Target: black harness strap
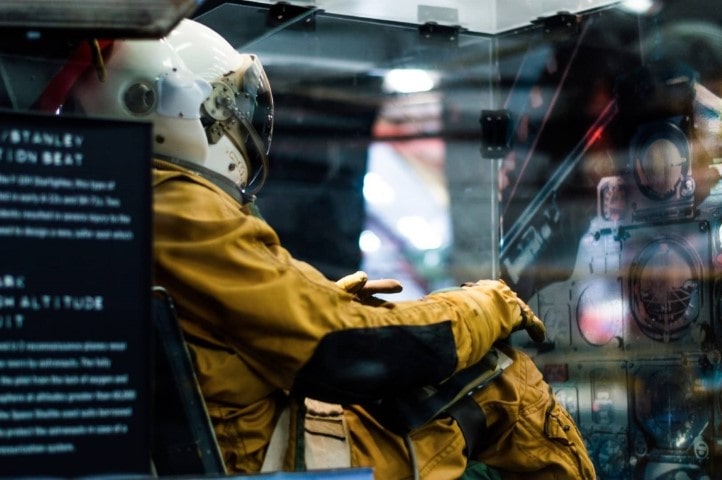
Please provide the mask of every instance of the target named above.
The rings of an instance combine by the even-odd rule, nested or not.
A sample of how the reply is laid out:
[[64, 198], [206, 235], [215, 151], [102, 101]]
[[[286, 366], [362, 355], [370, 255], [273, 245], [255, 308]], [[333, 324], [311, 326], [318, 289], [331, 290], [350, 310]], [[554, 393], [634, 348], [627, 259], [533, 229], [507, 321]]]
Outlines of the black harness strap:
[[475, 458], [478, 453], [488, 446], [488, 437], [487, 432], [486, 417], [482, 409], [470, 395], [466, 395], [446, 410], [447, 414], [456, 421], [462, 433], [466, 443], [466, 452], [467, 458], [471, 459]]

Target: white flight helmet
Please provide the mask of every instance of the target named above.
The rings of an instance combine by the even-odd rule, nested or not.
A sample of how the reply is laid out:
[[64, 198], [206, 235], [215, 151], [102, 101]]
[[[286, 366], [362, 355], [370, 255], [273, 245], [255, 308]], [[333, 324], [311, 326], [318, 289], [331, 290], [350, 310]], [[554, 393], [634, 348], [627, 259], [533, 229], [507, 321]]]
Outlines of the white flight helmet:
[[194, 20], [184, 19], [168, 35], [167, 40], [174, 47], [189, 69], [212, 85], [212, 91], [201, 107], [202, 122], [204, 126], [209, 147], [209, 154], [204, 166], [230, 179], [247, 194], [252, 195], [262, 187], [268, 172], [268, 158], [273, 128], [273, 100], [269, 82], [261, 63], [255, 55], [239, 53], [230, 43], [214, 30]]
[[71, 91], [67, 108], [81, 113], [118, 119], [150, 121], [153, 125], [153, 152], [158, 155], [172, 157], [196, 163], [204, 163], [208, 155], [208, 148], [203, 127], [200, 118], [200, 106], [210, 93], [211, 85], [193, 74], [184, 64], [171, 45], [165, 39], [155, 40], [117, 40], [113, 42], [110, 52], [104, 61], [105, 79], [100, 79], [96, 70], [90, 69], [79, 78]]

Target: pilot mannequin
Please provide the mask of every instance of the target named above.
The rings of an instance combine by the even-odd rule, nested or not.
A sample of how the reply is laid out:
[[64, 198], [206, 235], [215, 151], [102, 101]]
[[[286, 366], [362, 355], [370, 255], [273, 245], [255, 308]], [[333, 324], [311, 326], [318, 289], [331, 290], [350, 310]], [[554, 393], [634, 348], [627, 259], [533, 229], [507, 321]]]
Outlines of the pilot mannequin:
[[156, 284], [163, 285], [173, 297], [227, 469], [231, 473], [355, 466], [373, 467], [375, 479], [460, 479], [471, 460], [495, 467], [503, 478], [566, 479], [594, 479], [595, 473], [578, 430], [568, 413], [559, 405], [530, 357], [501, 345], [513, 362], [500, 376], [470, 397], [484, 420], [481, 430], [472, 434], [486, 441], [471, 453], [459, 421], [443, 415], [405, 435], [387, 429], [362, 406], [392, 392], [436, 384], [480, 360], [514, 330], [524, 329], [537, 341], [544, 340], [544, 325], [502, 281], [482, 280], [412, 301], [383, 301], [369, 295], [375, 286], [361, 273], [333, 282], [309, 264], [294, 259], [282, 246], [276, 233], [255, 211], [254, 199], [266, 176], [273, 123], [273, 104], [269, 82], [257, 57], [236, 52], [219, 34], [187, 18], [161, 41], [119, 40], [106, 53], [103, 82], [92, 68], [76, 81], [67, 104], [88, 115], [151, 121], [154, 127], [154, 270]]

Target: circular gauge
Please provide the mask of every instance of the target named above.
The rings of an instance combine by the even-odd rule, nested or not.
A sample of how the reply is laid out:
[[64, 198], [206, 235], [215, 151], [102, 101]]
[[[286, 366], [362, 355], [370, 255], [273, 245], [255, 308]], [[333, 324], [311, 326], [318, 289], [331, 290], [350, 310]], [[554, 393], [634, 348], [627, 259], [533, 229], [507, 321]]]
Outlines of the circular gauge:
[[620, 330], [622, 322], [622, 300], [619, 285], [615, 280], [605, 280], [595, 281], [583, 291], [579, 298], [577, 309], [577, 320], [580, 332], [585, 340], [589, 343], [596, 346], [605, 345], [620, 335]]
[[699, 315], [700, 303], [700, 290], [699, 277], [701, 269], [701, 262], [695, 252], [687, 244], [672, 238], [667, 238], [654, 241], [645, 246], [635, 258], [630, 266], [629, 278], [631, 294], [631, 307], [635, 320], [644, 334], [657, 341], [667, 342], [677, 340], [683, 336]]
[[693, 448], [695, 457], [699, 460], [706, 460], [709, 456], [710, 452], [710, 448], [708, 444], [701, 438], [699, 437], [695, 439]]
[[655, 201], [669, 199], [675, 195], [678, 187], [687, 175], [689, 169], [690, 149], [687, 137], [679, 127], [669, 122], [661, 122], [642, 127], [635, 135], [631, 144], [631, 154], [634, 175], [640, 189], [645, 196]]
[[634, 389], [635, 397], [635, 414], [642, 428], [653, 440], [655, 447], [673, 450], [687, 450], [709, 422], [708, 415], [704, 408], [702, 399], [695, 395], [687, 372], [679, 368], [656, 368], [636, 378]]
[[592, 445], [594, 460], [594, 464], [598, 474], [601, 474], [601, 478], [610, 480], [614, 480], [626, 478], [625, 465], [626, 467], [626, 458], [624, 448], [625, 446], [620, 439], [616, 438], [605, 438], [597, 440], [596, 445]]

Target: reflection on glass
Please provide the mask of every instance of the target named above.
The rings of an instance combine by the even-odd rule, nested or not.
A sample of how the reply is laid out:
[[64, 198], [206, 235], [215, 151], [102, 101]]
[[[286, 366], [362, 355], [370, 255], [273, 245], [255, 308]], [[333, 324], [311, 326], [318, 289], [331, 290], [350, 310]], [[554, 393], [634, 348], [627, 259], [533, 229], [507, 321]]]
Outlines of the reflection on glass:
[[632, 299], [632, 311], [643, 332], [655, 340], [672, 341], [680, 338], [699, 315], [699, 261], [695, 253], [687, 246], [671, 239], [663, 239], [649, 244], [639, 253], [630, 270], [630, 276]]
[[[400, 142], [379, 142], [371, 145], [369, 150], [368, 169], [364, 179], [364, 197], [366, 201], [366, 227], [359, 240], [363, 255], [362, 268], [372, 277], [395, 277], [404, 284], [404, 292], [392, 296], [396, 300], [407, 298], [417, 298], [435, 289], [448, 286], [449, 281], [444, 274], [445, 260], [451, 239], [448, 199], [444, 190], [444, 178], [434, 163], [443, 161], [443, 149], [436, 149], [441, 158], [430, 157], [427, 149], [418, 153], [410, 141]], [[418, 146], [423, 149], [426, 143], [422, 141]]]
[[383, 84], [383, 89], [388, 92], [395, 93], [411, 93], [428, 91], [434, 88], [435, 81], [430, 71], [418, 69], [392, 69], [384, 75]]

